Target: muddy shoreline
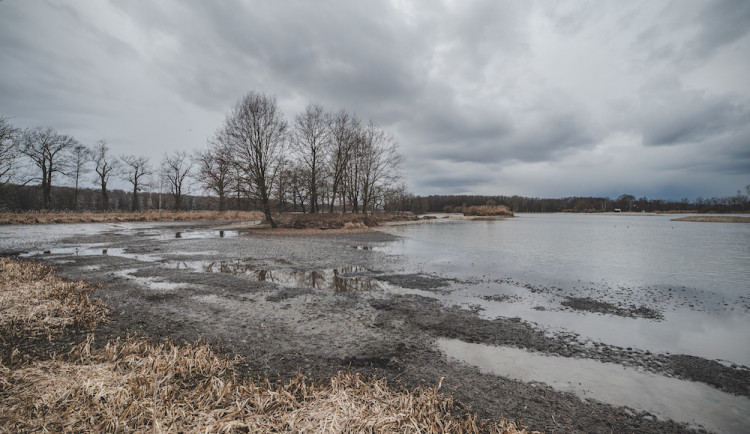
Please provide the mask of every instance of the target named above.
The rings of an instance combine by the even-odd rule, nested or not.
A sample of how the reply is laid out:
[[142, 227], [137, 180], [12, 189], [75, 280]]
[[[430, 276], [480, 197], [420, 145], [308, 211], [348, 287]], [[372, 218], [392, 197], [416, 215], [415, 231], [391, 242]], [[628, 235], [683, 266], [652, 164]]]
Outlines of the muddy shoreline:
[[[226, 237], [215, 236], [215, 225], [209, 222], [159, 226], [157, 230], [138, 226], [116, 227], [93, 234], [76, 234], [44, 246], [16, 244], [11, 251], [4, 245], [3, 255], [46, 249], [51, 253], [30, 258], [57, 266], [62, 275], [72, 279], [84, 279], [100, 285], [96, 293], [112, 310], [112, 321], [98, 330], [99, 341], [133, 332], [141, 332], [158, 339], [194, 340], [201, 335], [246, 358], [247, 373], [288, 380], [300, 372], [313, 379], [325, 379], [341, 368], [381, 376], [410, 388], [440, 383], [468, 409], [484, 418], [497, 419], [500, 415], [520, 421], [531, 429], [552, 432], [684, 432], [693, 429], [683, 424], [659, 419], [654, 415], [592, 401], [540, 384], [526, 383], [482, 372], [477, 368], [452, 360], [438, 349], [437, 339], [448, 338], [473, 343], [520, 348], [544, 354], [590, 359], [632, 367], [665, 376], [696, 381], [736, 395], [750, 397], [750, 370], [688, 355], [661, 354], [591, 342], [571, 333], [551, 333], [517, 318], [484, 319], [474, 311], [446, 305], [431, 297], [398, 290], [404, 288], [430, 292], [446, 291], [458, 282], [427, 275], [396, 273], [399, 259], [378, 252], [376, 247], [397, 239], [392, 235], [376, 232], [283, 235], [241, 230]], [[584, 299], [570, 299], [570, 308], [602, 314], [657, 315], [648, 310], [612, 311], [614, 307]], [[108, 254], [55, 254], [53, 250], [78, 245], [95, 246]], [[208, 234], [204, 237], [186, 238], [169, 237], [175, 232]]]

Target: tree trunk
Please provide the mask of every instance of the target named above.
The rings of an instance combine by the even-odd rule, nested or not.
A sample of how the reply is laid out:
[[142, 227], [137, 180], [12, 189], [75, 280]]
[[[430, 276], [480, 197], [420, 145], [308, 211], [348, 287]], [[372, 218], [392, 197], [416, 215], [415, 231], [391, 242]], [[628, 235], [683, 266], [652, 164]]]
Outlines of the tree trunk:
[[139, 206], [138, 205], [138, 200], [137, 193], [138, 191], [137, 184], [134, 184], [133, 197], [132, 211], [134, 212], [138, 210]]
[[103, 211], [107, 211], [109, 207], [108, 202], [109, 204], [108, 197], [108, 193], [105, 184], [102, 184], [102, 198], [103, 200], [102, 205], [102, 209]]

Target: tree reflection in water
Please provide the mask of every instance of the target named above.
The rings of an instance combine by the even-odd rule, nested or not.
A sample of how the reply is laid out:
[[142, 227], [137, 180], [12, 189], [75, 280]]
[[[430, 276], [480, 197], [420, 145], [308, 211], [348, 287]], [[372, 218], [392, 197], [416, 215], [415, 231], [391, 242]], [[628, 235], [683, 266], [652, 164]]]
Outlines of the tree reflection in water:
[[381, 289], [385, 288], [385, 283], [352, 274], [367, 271], [363, 268], [355, 266], [307, 271], [288, 269], [267, 269], [253, 262], [251, 258], [233, 260], [182, 262], [177, 264], [177, 269], [183, 269], [196, 272], [221, 273], [248, 277], [258, 281], [265, 281], [289, 287], [306, 287], [327, 290], [339, 293], [367, 290]]

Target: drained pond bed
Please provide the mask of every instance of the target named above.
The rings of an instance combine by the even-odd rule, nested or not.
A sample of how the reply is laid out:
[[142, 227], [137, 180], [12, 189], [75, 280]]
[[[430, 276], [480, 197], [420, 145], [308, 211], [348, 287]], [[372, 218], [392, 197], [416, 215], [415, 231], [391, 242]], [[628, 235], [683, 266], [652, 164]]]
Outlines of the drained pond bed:
[[[528, 429], [549, 432], [684, 432], [704, 428], [725, 433], [750, 425], [740, 414], [721, 422], [683, 412], [654, 406], [637, 408], [627, 403], [644, 393], [643, 402], [660, 402], [659, 390], [641, 390], [625, 381], [620, 392], [630, 399], [605, 399], [606, 394], [580, 394], [546, 378], [516, 376], [511, 373], [527, 364], [556, 360], [617, 367], [627, 373], [638, 372], [668, 381], [696, 382], [702, 389], [734, 396], [742, 407], [750, 395], [750, 372], [739, 357], [724, 360], [676, 351], [655, 340], [627, 344], [609, 339], [606, 328], [655, 330], [653, 337], [675, 325], [709, 315], [682, 305], [689, 303], [708, 308], [709, 299], [694, 300], [695, 293], [679, 287], [663, 298], [659, 287], [616, 287], [588, 282], [577, 287], [523, 280], [517, 275], [491, 275], [481, 268], [470, 274], [440, 270], [452, 261], [466, 260], [433, 247], [424, 250], [430, 262], [416, 263], [420, 250], [408, 255], [392, 251], [406, 239], [398, 234], [371, 232], [277, 234], [242, 230], [222, 238], [210, 223], [172, 225], [137, 224], [101, 226], [91, 231], [69, 231], [64, 225], [48, 232], [36, 226], [33, 239], [15, 231], [0, 232], [0, 254], [24, 254], [31, 260], [55, 266], [61, 278], [92, 282], [92, 299], [101, 301], [110, 310], [106, 321], [96, 326], [92, 354], [113, 340], [147, 336], [149, 344], [209, 342], [222, 355], [238, 356], [234, 372], [237, 381], [267, 379], [273, 385], [289, 385], [303, 375], [305, 385], [329, 385], [342, 372], [360, 376], [361, 381], [384, 380], [393, 391], [440, 387], [438, 391], [455, 399], [449, 412], [457, 417], [476, 414], [476, 421], [515, 420]], [[53, 352], [65, 355], [78, 344], [86, 344], [88, 331], [71, 331], [56, 345], [45, 339], [32, 340], [42, 350], [23, 350], [33, 358]], [[504, 350], [497, 357], [510, 371], [497, 371], [466, 357], [467, 352], [482, 353], [475, 348]], [[436, 230], [453, 225], [498, 225], [523, 223], [523, 217], [505, 221], [429, 224]], [[572, 375], [551, 368], [547, 373], [559, 382], [574, 381]], [[741, 313], [726, 315], [737, 304], [729, 304], [717, 318], [742, 318]], [[588, 332], [604, 330], [604, 338], [597, 338]], [[175, 237], [176, 232], [208, 235]]]
[[[0, 408], [0, 421], [4, 429], [16, 432], [57, 431], [121, 432], [128, 431], [281, 432], [285, 431], [316, 432], [364, 431], [395, 432], [445, 431], [513, 433], [526, 432], [510, 420], [482, 421], [457, 407], [452, 398], [439, 392], [440, 386], [418, 387], [411, 391], [391, 386], [385, 380], [342, 370], [326, 382], [311, 382], [301, 374], [287, 381], [273, 382], [259, 378], [251, 378], [239, 368], [242, 359], [216, 353], [207, 342], [200, 340], [192, 344], [156, 343], [145, 337], [129, 335], [112, 339], [97, 347], [94, 334], [88, 334], [82, 342], [67, 349], [64, 342], [53, 342], [53, 338], [67, 332], [91, 331], [107, 320], [107, 308], [100, 302], [89, 299], [92, 288], [83, 282], [71, 282], [55, 277], [49, 268], [37, 264], [0, 258], [0, 328], [2, 332], [3, 350], [0, 365], [2, 404]], [[62, 353], [39, 351], [49, 345], [66, 352]], [[33, 341], [42, 338], [39, 348], [33, 348]]]

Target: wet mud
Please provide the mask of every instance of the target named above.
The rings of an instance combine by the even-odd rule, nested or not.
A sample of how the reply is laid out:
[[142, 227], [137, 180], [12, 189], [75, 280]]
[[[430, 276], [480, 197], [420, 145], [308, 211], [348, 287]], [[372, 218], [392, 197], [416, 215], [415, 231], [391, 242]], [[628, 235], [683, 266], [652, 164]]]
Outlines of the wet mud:
[[592, 299], [587, 297], [568, 297], [565, 301], [561, 302], [562, 306], [568, 307], [574, 310], [615, 315], [625, 317], [637, 318], [636, 317], [659, 320], [663, 318], [663, 314], [656, 310], [645, 306], [641, 306], [631, 305], [626, 308], [619, 307], [609, 303]]
[[[446, 304], [428, 294], [454, 291], [462, 282], [419, 273], [398, 274], [399, 259], [379, 251], [378, 247], [397, 238], [381, 232], [292, 236], [240, 232], [222, 237], [207, 223], [105, 231], [89, 235], [76, 235], [49, 245], [0, 252], [8, 255], [50, 250], [28, 257], [56, 265], [63, 276], [99, 283], [97, 294], [112, 310], [112, 321], [97, 330], [99, 341], [133, 332], [148, 334], [157, 339], [193, 340], [202, 336], [245, 358], [247, 373], [285, 380], [301, 372], [313, 379], [323, 379], [342, 369], [378, 375], [409, 388], [422, 384], [437, 385], [443, 377], [443, 391], [452, 393], [467, 410], [491, 419], [502, 416], [515, 419], [534, 429], [549, 432], [688, 432], [698, 427], [666, 420], [649, 413], [590, 400], [537, 383], [527, 383], [483, 372], [478, 368], [451, 359], [438, 349], [437, 339], [450, 338], [466, 342], [526, 349], [541, 353], [631, 366], [661, 375], [697, 381], [736, 395], [750, 396], [750, 371], [740, 366], [729, 366], [699, 357], [652, 352], [592, 342], [573, 333], [546, 330], [517, 318], [484, 319], [476, 311]], [[567, 307], [597, 314], [632, 315], [655, 320], [659, 316], [637, 308], [632, 311], [586, 299], [569, 298]], [[92, 251], [107, 250], [107, 254], [75, 255], [69, 249], [93, 244]]]

